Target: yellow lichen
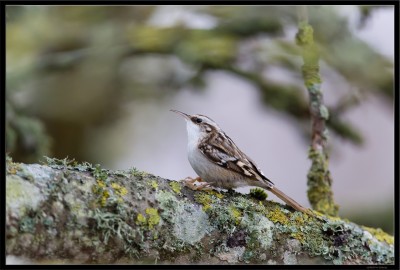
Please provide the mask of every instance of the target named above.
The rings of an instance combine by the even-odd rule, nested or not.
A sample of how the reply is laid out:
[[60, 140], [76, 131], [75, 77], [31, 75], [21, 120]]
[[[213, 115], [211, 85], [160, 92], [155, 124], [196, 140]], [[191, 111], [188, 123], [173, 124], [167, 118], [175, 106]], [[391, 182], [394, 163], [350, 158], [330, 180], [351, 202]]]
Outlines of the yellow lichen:
[[147, 208], [145, 211], [148, 216], [148, 223], [149, 229], [153, 229], [155, 225], [157, 225], [160, 221], [160, 217], [158, 213], [158, 210], [154, 208]]
[[102, 207], [106, 206], [107, 200], [110, 196], [110, 193], [106, 190], [105, 189], [102, 193], [102, 194], [100, 202], [101, 206], [104, 206]]
[[207, 194], [202, 192], [195, 195], [195, 200], [203, 206], [203, 210], [206, 211], [211, 208], [212, 198]]
[[232, 215], [234, 219], [236, 224], [240, 224], [241, 218], [242, 218], [242, 214], [241, 211], [239, 211], [236, 207], [232, 206], [230, 206], [231, 215]]
[[12, 161], [8, 163], [7, 161], [7, 173], [10, 174], [16, 174], [19, 169], [20, 169], [20, 165], [17, 163], [13, 163]]
[[171, 181], [169, 184], [174, 192], [178, 194], [182, 193], [181, 192], [181, 187], [180, 183], [179, 183], [175, 181]]
[[157, 190], [158, 188], [158, 183], [154, 180], [149, 183], [149, 184], [153, 189]]
[[301, 226], [309, 222], [310, 222], [310, 216], [308, 214], [297, 212], [296, 212], [291, 215], [290, 220], [296, 224], [296, 226]]
[[9, 174], [16, 174], [17, 171], [15, 167], [11, 167], [8, 171]]
[[276, 223], [278, 222], [284, 225], [288, 224], [289, 223], [289, 219], [278, 207], [273, 210], [268, 212], [267, 215], [267, 216], [272, 222]]
[[141, 225], [145, 225], [147, 221], [146, 217], [144, 216], [140, 213], [137, 215], [136, 222], [136, 224]]
[[302, 225], [303, 225], [305, 221], [304, 218], [300, 217], [302, 216], [298, 216], [294, 218], [294, 220], [297, 224]]
[[290, 234], [292, 235], [291, 236], [296, 239], [300, 241], [301, 244], [304, 244], [305, 242], [305, 237], [304, 233], [300, 232], [294, 232]]
[[127, 194], [128, 192], [126, 188], [121, 186], [120, 185], [116, 183], [112, 183], [111, 186], [116, 192], [116, 194], [120, 195], [118, 196], [123, 196]]
[[362, 228], [371, 233], [377, 240], [381, 242], [385, 242], [391, 245], [394, 244], [394, 237], [384, 232], [382, 229], [378, 228], [377, 229], [369, 227], [363, 226], [362, 227]]
[[220, 193], [213, 190], [209, 191], [208, 192], [208, 193], [213, 195], [217, 197], [218, 199], [222, 199], [224, 196], [224, 195]]
[[103, 188], [106, 186], [104, 182], [105, 181], [103, 181], [99, 179], [97, 179], [97, 181], [98, 187]]

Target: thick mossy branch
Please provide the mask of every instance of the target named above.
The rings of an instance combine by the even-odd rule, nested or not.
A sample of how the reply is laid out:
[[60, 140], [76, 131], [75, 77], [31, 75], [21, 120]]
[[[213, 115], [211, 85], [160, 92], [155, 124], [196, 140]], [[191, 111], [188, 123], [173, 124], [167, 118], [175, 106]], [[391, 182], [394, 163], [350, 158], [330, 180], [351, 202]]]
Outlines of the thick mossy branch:
[[21, 256], [37, 263], [46, 262], [78, 263], [172, 264], [394, 264], [393, 237], [377, 229], [362, 227], [348, 221], [321, 215], [316, 212], [315, 218], [276, 203], [233, 192], [208, 192], [192, 191], [177, 181], [172, 181], [133, 169], [125, 171], [109, 171], [88, 163], [80, 164], [66, 160], [48, 159], [45, 165], [14, 163], [7, 157], [6, 194], [6, 255]]
[[328, 215], [336, 216], [338, 213], [338, 205], [335, 204], [331, 187], [332, 181], [328, 164], [328, 155], [326, 149], [327, 138], [326, 136], [327, 132], [325, 122], [329, 117], [328, 109], [323, 105], [323, 95], [321, 89], [321, 79], [319, 73], [319, 52], [313, 38], [313, 27], [303, 20], [299, 26], [299, 30], [296, 36], [296, 42], [302, 49], [302, 55], [304, 63], [302, 70], [305, 85], [309, 93], [309, 107], [312, 123], [312, 136], [311, 147], [309, 157], [312, 162], [308, 175], [308, 198], [313, 208], [314, 209]]

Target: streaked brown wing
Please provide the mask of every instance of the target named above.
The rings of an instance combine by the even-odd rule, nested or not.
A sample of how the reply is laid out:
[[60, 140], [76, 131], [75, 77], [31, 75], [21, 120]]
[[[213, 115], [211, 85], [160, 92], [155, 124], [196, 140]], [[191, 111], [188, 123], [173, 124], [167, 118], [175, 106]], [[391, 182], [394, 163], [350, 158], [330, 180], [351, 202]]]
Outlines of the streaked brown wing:
[[201, 143], [200, 142], [199, 149], [209, 160], [218, 165], [236, 172], [250, 179], [258, 180], [273, 184], [269, 179], [267, 179], [260, 169], [255, 165], [255, 163], [242, 152], [239, 149], [229, 137], [224, 134], [221, 134], [226, 137], [221, 139], [221, 138], [217, 136], [209, 138]]

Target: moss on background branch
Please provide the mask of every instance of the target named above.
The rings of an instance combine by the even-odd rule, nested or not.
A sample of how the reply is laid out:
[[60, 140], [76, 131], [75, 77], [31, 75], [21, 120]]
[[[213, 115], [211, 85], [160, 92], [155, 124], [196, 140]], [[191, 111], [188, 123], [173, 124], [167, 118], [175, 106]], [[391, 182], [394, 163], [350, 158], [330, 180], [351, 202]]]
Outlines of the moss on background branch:
[[323, 95], [321, 89], [321, 79], [319, 73], [319, 56], [318, 49], [313, 38], [313, 30], [312, 26], [308, 24], [307, 19], [306, 7], [299, 7], [300, 19], [299, 30], [296, 36], [296, 42], [302, 49], [302, 55], [304, 63], [302, 67], [303, 78], [310, 97], [309, 107], [312, 123], [312, 135], [311, 146], [309, 152], [309, 157], [312, 162], [308, 175], [308, 198], [314, 210], [334, 216], [338, 215], [338, 205], [334, 204], [333, 193], [331, 189], [332, 181], [329, 169], [328, 154], [326, 150], [327, 136], [327, 131], [325, 122], [329, 117], [328, 109], [323, 105]]
[[44, 165], [15, 163], [7, 157], [6, 194], [6, 255], [22, 257], [35, 263], [142, 264], [368, 264], [394, 264], [393, 237], [379, 230], [360, 226], [348, 221], [318, 214], [318, 219], [267, 200], [260, 201], [254, 197], [233, 192], [207, 192], [193, 191], [183, 186], [180, 182], [167, 180], [135, 169], [124, 171], [111, 171], [87, 163], [79, 164], [74, 161], [50, 159]]

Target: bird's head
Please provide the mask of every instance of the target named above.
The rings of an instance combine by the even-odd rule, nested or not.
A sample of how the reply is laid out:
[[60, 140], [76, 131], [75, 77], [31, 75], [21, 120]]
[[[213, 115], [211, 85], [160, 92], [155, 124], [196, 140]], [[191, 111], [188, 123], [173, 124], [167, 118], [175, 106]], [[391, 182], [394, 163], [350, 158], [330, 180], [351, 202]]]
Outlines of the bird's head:
[[213, 120], [208, 117], [203, 115], [197, 114], [190, 115], [176, 110], [170, 110], [182, 116], [186, 121], [187, 125], [187, 129], [189, 140], [192, 139], [198, 139], [202, 138], [213, 131], [220, 130], [219, 126]]

